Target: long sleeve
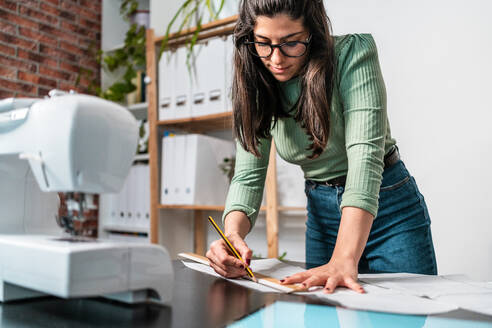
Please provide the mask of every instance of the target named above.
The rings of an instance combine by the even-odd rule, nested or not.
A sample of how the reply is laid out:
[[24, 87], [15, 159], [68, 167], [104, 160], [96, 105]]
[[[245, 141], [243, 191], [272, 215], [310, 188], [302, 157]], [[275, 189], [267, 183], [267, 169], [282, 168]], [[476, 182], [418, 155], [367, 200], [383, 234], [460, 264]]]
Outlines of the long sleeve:
[[235, 170], [228, 193], [224, 211], [222, 219], [224, 220], [227, 214], [232, 211], [242, 211], [247, 215], [251, 223], [251, 228], [254, 226], [261, 204], [268, 165], [271, 143], [271, 139], [262, 139], [260, 145], [259, 149], [261, 156], [259, 159], [252, 154], [243, 149], [238, 141], [237, 144]]
[[386, 91], [379, 64], [376, 45], [371, 35], [355, 35], [350, 36], [341, 52], [339, 60], [339, 90], [343, 107], [343, 113], [345, 129], [345, 142], [348, 164], [347, 181], [341, 207], [350, 206], [361, 208], [376, 216], [378, 208], [378, 198], [384, 164], [383, 160], [384, 156], [387, 127], [386, 98]]

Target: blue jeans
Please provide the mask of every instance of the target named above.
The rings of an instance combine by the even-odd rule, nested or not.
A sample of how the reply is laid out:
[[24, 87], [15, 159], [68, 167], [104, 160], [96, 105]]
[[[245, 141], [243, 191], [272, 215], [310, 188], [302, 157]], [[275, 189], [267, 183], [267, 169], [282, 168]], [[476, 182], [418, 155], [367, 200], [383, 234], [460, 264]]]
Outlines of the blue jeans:
[[[430, 227], [430, 220], [424, 199], [418, 188], [414, 179], [409, 173], [401, 160], [384, 170], [379, 197], [379, 209], [371, 229], [367, 244], [359, 262], [359, 273], [405, 272], [427, 274], [437, 274], [437, 268]], [[331, 257], [334, 249], [341, 217], [340, 204], [344, 190], [344, 186], [326, 186], [307, 180], [305, 190], [308, 201], [307, 206], [308, 214], [306, 236], [306, 268], [312, 268], [328, 263]]]

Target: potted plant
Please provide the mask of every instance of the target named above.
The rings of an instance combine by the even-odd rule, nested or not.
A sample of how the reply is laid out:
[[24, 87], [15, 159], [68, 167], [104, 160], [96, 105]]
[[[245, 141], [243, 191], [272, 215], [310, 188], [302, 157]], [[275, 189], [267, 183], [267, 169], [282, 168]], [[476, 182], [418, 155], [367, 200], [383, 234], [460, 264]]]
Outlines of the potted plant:
[[[137, 80], [137, 75], [145, 70], [146, 54], [146, 26], [142, 22], [142, 18], [137, 16], [143, 12], [138, 10], [138, 0], [121, 0], [120, 13], [124, 19], [130, 23], [123, 46], [110, 53], [103, 53], [100, 49], [95, 55], [102, 68], [110, 72], [114, 72], [121, 69], [123, 73], [120, 79], [104, 90], [92, 83], [89, 86], [89, 92], [97, 95], [103, 98], [117, 102], [124, 102], [127, 95], [133, 92], [137, 89], [137, 83], [142, 81]], [[188, 54], [187, 59], [188, 65], [201, 28], [203, 22], [207, 17], [211, 20], [216, 19], [224, 7], [226, 0], [184, 0], [184, 1], [168, 24], [164, 38], [160, 48], [158, 59], [167, 48], [169, 37], [173, 28], [179, 23], [177, 33], [186, 28], [193, 26], [197, 27], [193, 36], [189, 41], [187, 45]], [[82, 68], [77, 79], [77, 85], [83, 75], [92, 81], [93, 72]]]

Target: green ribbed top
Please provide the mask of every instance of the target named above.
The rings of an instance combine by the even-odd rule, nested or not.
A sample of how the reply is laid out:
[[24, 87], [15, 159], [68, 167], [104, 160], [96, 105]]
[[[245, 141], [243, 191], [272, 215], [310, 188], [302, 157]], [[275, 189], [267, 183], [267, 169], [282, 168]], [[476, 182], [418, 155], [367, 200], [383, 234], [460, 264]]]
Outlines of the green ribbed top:
[[[386, 91], [378, 60], [377, 50], [373, 37], [367, 34], [335, 36], [336, 80], [333, 92], [330, 116], [330, 135], [324, 152], [317, 159], [308, 159], [309, 138], [304, 129], [292, 117], [280, 118], [271, 131], [278, 154], [287, 162], [299, 165], [303, 170], [305, 179], [324, 181], [347, 174], [345, 189], [340, 207], [351, 206], [361, 208], [376, 216], [378, 208], [378, 198], [384, 164], [383, 157], [396, 142], [391, 136], [386, 109]], [[238, 210], [245, 213], [254, 225], [261, 204], [271, 145], [271, 140], [262, 139], [260, 149], [261, 157], [257, 158], [252, 154], [246, 151], [237, 143], [235, 171], [227, 197], [223, 218], [231, 211]], [[280, 83], [286, 108], [292, 108], [300, 94], [299, 78], [295, 78], [289, 81]]]

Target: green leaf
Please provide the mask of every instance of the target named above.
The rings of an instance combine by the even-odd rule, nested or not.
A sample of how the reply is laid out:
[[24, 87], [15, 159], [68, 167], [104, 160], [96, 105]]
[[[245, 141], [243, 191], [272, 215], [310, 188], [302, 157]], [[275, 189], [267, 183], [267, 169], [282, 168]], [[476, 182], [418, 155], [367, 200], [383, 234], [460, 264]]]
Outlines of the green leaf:
[[210, 15], [210, 19], [212, 20], [215, 19], [215, 12], [213, 6], [213, 4], [211, 0], [206, 0], [206, 6], [208, 9]]
[[288, 253], [284, 251], [281, 255], [276, 258], [281, 261], [284, 260], [287, 254]]
[[[168, 43], [169, 39], [170, 32], [176, 20], [182, 12], [184, 12], [186, 8], [190, 5], [190, 3], [194, 4], [194, 0], [186, 0], [179, 8], [178, 10], [169, 23], [166, 29], [166, 32], [159, 51], [159, 59], [166, 48]], [[181, 30], [177, 31], [180, 32]]]
[[136, 0], [122, 0], [120, 7], [120, 15], [127, 21], [129, 21], [132, 15], [137, 11], [139, 4], [140, 3]]
[[[224, 6], [225, 2], [225, 0], [221, 0], [221, 2], [219, 8], [216, 13], [214, 17], [216, 20], [217, 18], [221, 12]], [[233, 0], [229, 0], [231, 1]]]
[[192, 71], [192, 57], [195, 44], [196, 45], [198, 38], [200, 32], [202, 27], [201, 25], [202, 17], [199, 17], [197, 24], [196, 29], [188, 45], [188, 49], [186, 58], [186, 62], [188, 69], [191, 74]]

